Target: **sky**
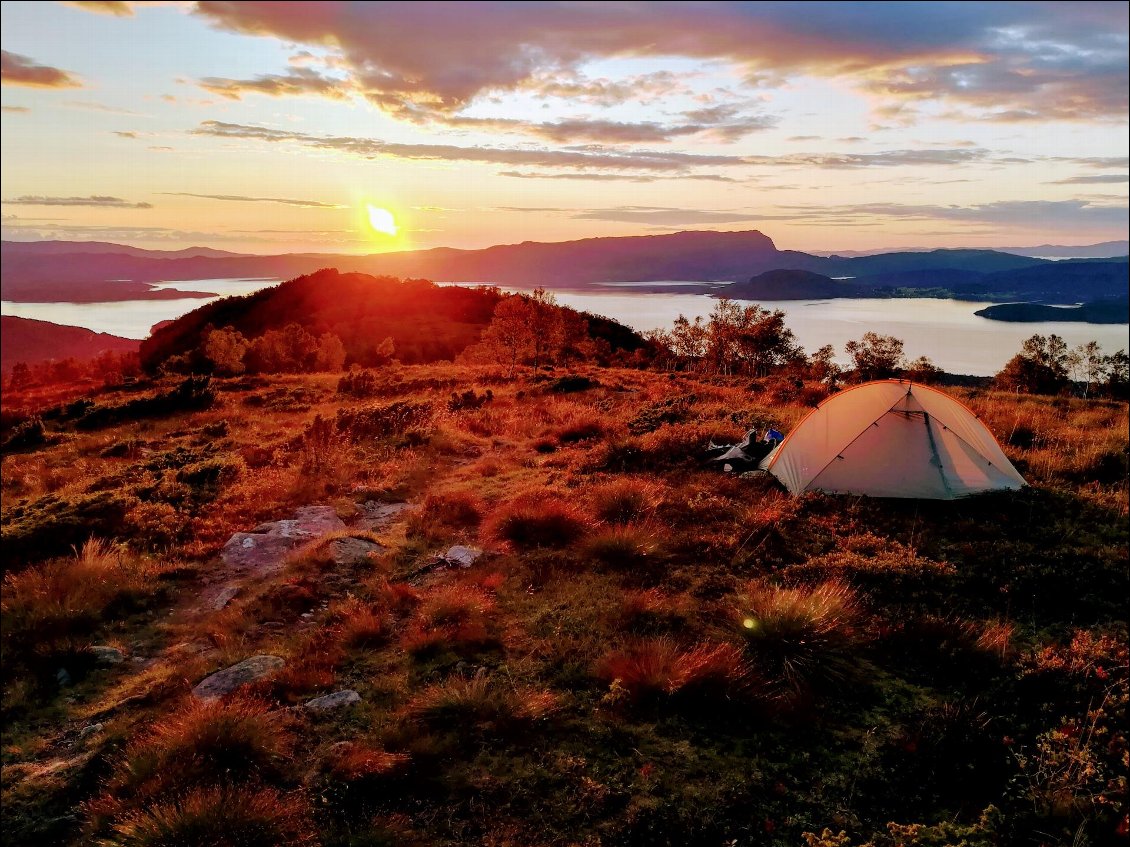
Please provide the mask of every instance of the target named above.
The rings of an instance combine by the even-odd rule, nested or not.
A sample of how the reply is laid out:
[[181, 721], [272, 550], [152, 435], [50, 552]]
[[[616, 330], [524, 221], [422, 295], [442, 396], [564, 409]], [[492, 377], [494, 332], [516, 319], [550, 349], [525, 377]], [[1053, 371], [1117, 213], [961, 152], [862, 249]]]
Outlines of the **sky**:
[[[25, 2], [0, 4], [3, 238], [101, 240], [166, 250], [198, 245], [242, 252], [365, 252], [665, 233], [689, 229], [762, 230], [781, 248], [818, 251], [1085, 244], [1128, 238], [1128, 5], [1124, 2], [876, 3], [667, 3]], [[398, 225], [395, 236], [369, 226], [368, 206], [389, 211]]]

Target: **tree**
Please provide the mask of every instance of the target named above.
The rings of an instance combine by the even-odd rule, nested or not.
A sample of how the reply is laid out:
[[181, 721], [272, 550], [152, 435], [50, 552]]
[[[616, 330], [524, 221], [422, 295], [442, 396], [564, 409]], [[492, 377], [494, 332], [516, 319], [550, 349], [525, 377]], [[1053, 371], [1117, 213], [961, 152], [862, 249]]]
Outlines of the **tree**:
[[321, 372], [338, 372], [342, 370], [346, 357], [345, 347], [338, 335], [327, 332], [319, 336], [315, 359], [315, 369]]
[[503, 298], [497, 303], [491, 322], [485, 331], [477, 351], [486, 357], [506, 362], [509, 366], [509, 376], [513, 376], [518, 363], [532, 352], [530, 326], [532, 310], [526, 298], [513, 294]]
[[1126, 400], [1130, 391], [1130, 358], [1125, 350], [1120, 350], [1105, 358], [1104, 366], [1106, 371], [1106, 380], [1104, 388], [1106, 394], [1115, 399]]
[[549, 354], [560, 346], [561, 326], [561, 316], [554, 295], [539, 286], [528, 296], [524, 296], [529, 308], [528, 343], [532, 351], [534, 369], [537, 370]]
[[707, 330], [701, 316], [696, 316], [693, 323], [680, 313], [675, 321], [670, 334], [671, 348], [674, 357], [679, 364], [694, 366], [705, 357], [707, 350]]
[[20, 361], [13, 366], [9, 380], [9, 389], [18, 391], [28, 387], [32, 384], [32, 379], [31, 370], [27, 363]]
[[393, 361], [396, 354], [396, 347], [393, 337], [387, 337], [374, 349], [372, 357], [374, 365], [385, 365], [389, 364]]
[[1053, 334], [1047, 337], [1036, 334], [1024, 341], [1020, 352], [1013, 357], [995, 377], [995, 384], [1002, 389], [1029, 393], [1056, 394], [1067, 385], [1069, 357], [1067, 345], [1062, 338]]
[[1092, 391], [1100, 385], [1106, 375], [1107, 358], [1103, 355], [1100, 345], [1094, 340], [1087, 343], [1079, 345], [1068, 353], [1067, 364], [1073, 381], [1082, 385], [1082, 397], [1088, 397]]
[[835, 361], [835, 348], [831, 345], [824, 345], [810, 356], [808, 362], [809, 373], [812, 378], [829, 385], [835, 385], [843, 370]]
[[557, 336], [557, 355], [563, 364], [568, 368], [572, 359], [582, 359], [592, 354], [592, 347], [589, 335], [589, 323], [578, 311], [568, 308], [562, 308], [559, 312], [559, 326]]
[[203, 356], [212, 366], [215, 373], [229, 375], [242, 374], [245, 370], [244, 356], [251, 345], [241, 333], [231, 327], [227, 327], [218, 330], [212, 329], [204, 334], [202, 349]]
[[862, 382], [893, 377], [898, 374], [903, 364], [904, 342], [894, 337], [881, 335], [874, 332], [866, 332], [860, 340], [846, 342], [845, 351], [852, 360], [856, 380]]
[[907, 379], [924, 384], [930, 384], [936, 382], [943, 372], [926, 356], [921, 356], [908, 364], [903, 374]]

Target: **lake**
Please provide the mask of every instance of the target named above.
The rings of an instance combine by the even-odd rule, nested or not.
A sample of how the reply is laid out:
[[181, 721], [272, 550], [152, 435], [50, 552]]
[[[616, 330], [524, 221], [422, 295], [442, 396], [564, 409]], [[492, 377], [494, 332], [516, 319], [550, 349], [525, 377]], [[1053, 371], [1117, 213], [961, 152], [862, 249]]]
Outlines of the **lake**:
[[[1073, 322], [1007, 323], [976, 317], [973, 312], [990, 304], [934, 299], [841, 299], [827, 300], [760, 302], [766, 308], [783, 310], [798, 341], [809, 353], [825, 344], [833, 344], [842, 357], [843, 345], [871, 330], [903, 339], [908, 357], [927, 356], [946, 371], [960, 374], [993, 375], [1019, 350], [1023, 340], [1034, 334], [1058, 334], [1072, 347], [1095, 339], [1108, 354], [1128, 346], [1126, 325], [1095, 325]], [[146, 300], [103, 303], [26, 303], [0, 302], [0, 313], [83, 327], [129, 338], [144, 338], [153, 324], [178, 317], [216, 298], [189, 298], [169, 300]], [[670, 326], [679, 314], [708, 316], [716, 301], [704, 294], [631, 292], [631, 285], [618, 284], [605, 291], [554, 291], [558, 302], [585, 311], [610, 317], [638, 330]], [[157, 287], [174, 290], [214, 291], [219, 295], [248, 294], [275, 282], [261, 279], [225, 279], [164, 282]], [[660, 287], [694, 284], [674, 280], [638, 284]]]

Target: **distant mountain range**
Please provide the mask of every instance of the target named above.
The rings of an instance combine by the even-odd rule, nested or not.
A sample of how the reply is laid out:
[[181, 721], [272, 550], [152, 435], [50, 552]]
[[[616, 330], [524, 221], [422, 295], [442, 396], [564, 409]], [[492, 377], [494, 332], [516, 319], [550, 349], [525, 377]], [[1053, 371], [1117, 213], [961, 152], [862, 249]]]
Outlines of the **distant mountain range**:
[[[379, 275], [456, 282], [477, 282], [522, 287], [591, 289], [603, 283], [669, 280], [731, 283], [774, 270], [803, 270], [831, 277], [883, 277], [868, 281], [875, 286], [934, 289], [943, 297], [955, 281], [975, 282], [981, 277], [960, 277], [961, 273], [983, 275], [1047, 265], [1061, 268], [1064, 264], [996, 251], [967, 249], [895, 252], [864, 256], [820, 256], [797, 251], [778, 250], [770, 238], [758, 231], [728, 232], [690, 231], [661, 235], [589, 239], [549, 243], [529, 242], [472, 250], [445, 248], [358, 256], [333, 254], [240, 255], [200, 248], [177, 251], [153, 251], [98, 242], [3, 242], [0, 297], [23, 302], [85, 302], [175, 297], [208, 296], [203, 292], [153, 291], [150, 284], [162, 281], [238, 278], [288, 279], [326, 267]], [[992, 287], [974, 286], [969, 292], [990, 299], [1012, 299], [1014, 290], [999, 298]], [[1039, 300], [1063, 288], [1055, 285], [1021, 292]], [[1119, 292], [1105, 289], [1095, 296], [1114, 296]]]
[[[1106, 258], [1130, 254], [1130, 241], [1109, 241], [1088, 245], [1052, 245], [1048, 244], [1031, 247], [1001, 247], [983, 248], [995, 252], [1002, 252], [1026, 257], [1045, 258]], [[815, 255], [853, 257], [868, 256], [893, 252], [890, 248], [881, 248], [861, 251], [816, 251]], [[902, 252], [930, 252], [936, 248], [903, 248]]]
[[1085, 302], [1125, 302], [1127, 298], [1127, 281], [1130, 269], [1126, 258], [1111, 261], [1090, 259], [1058, 261], [989, 270], [974, 270], [976, 265], [986, 268], [1009, 263], [975, 257], [956, 257], [950, 262], [953, 266], [928, 269], [899, 269], [909, 254], [888, 254], [881, 256], [852, 258], [857, 272], [848, 278], [834, 279], [826, 275], [803, 270], [776, 270], [757, 275], [745, 282], [735, 283], [715, 292], [715, 296], [757, 300], [774, 300], [914, 296], [930, 296], [997, 301], [1023, 300], [1062, 304]]
[[17, 362], [36, 364], [41, 362], [71, 358], [82, 360], [94, 358], [105, 352], [136, 352], [141, 342], [103, 333], [97, 333], [87, 329], [13, 316], [1, 316], [0, 321], [0, 369], [6, 372]]

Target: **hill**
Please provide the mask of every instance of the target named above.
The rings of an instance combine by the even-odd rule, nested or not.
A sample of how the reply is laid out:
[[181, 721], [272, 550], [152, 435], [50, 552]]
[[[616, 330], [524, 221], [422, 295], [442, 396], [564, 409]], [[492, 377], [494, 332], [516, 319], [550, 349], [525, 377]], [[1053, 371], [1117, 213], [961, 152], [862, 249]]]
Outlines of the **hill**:
[[[242, 277], [290, 278], [326, 267], [378, 275], [455, 282], [477, 282], [524, 287], [587, 288], [607, 282], [675, 280], [712, 282], [746, 280], [752, 274], [781, 269], [806, 270], [830, 276], [861, 276], [909, 271], [964, 270], [987, 273], [1050, 263], [1040, 260], [981, 250], [945, 250], [893, 253], [862, 257], [825, 257], [777, 249], [769, 237], [758, 231], [729, 232], [691, 231], [660, 235], [596, 238], [551, 243], [527, 242], [470, 250], [443, 248], [368, 255], [298, 254], [170, 257], [137, 251], [86, 253], [70, 253], [54, 247], [43, 255], [22, 244], [4, 243], [0, 290], [4, 299], [28, 301], [102, 297], [123, 300], [121, 279], [135, 284], [158, 281]], [[135, 291], [130, 296], [158, 296]]]
[[0, 366], [6, 373], [17, 361], [29, 364], [72, 358], [81, 360], [94, 358], [105, 352], [125, 353], [138, 351], [139, 341], [102, 333], [97, 333], [84, 328], [56, 324], [49, 322], [12, 316], [1, 316], [0, 321]]
[[1032, 303], [1014, 303], [998, 304], [979, 310], [975, 314], [989, 319], [1008, 322], [1057, 322], [1072, 321], [1096, 324], [1123, 324], [1130, 323], [1130, 304], [1126, 300], [1093, 302], [1073, 307], [1054, 306]]
[[[408, 363], [450, 360], [479, 340], [503, 294], [495, 288], [439, 286], [427, 280], [378, 277], [361, 273], [342, 273], [335, 269], [324, 269], [248, 295], [216, 300], [173, 321], [155, 327], [151, 336], [140, 344], [142, 365], [151, 369], [172, 356], [185, 354], [197, 348], [206, 327], [233, 327], [249, 339], [295, 322], [313, 334], [334, 333], [342, 340], [349, 361], [366, 365], [378, 359], [378, 349], [385, 338], [392, 338], [399, 360]], [[604, 338], [612, 349], [635, 350], [645, 342], [635, 332], [609, 319], [588, 315], [590, 336]]]

